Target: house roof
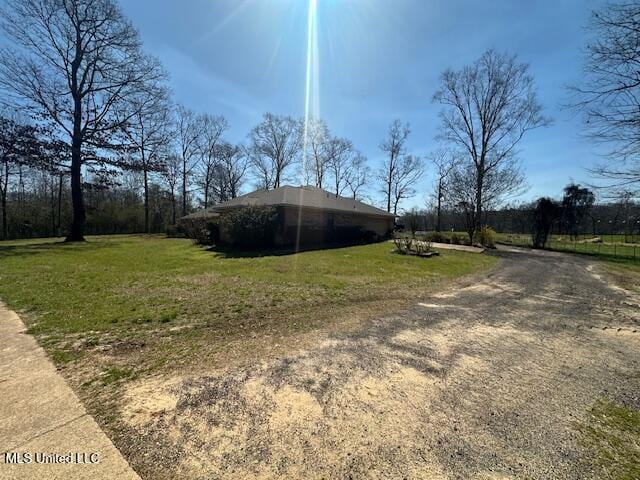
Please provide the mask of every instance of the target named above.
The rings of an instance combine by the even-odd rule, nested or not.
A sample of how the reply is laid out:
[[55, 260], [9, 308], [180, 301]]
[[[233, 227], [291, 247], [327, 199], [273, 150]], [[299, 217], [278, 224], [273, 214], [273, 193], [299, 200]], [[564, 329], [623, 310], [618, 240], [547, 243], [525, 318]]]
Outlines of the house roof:
[[258, 190], [238, 197], [210, 208], [206, 213], [214, 213], [230, 208], [246, 206], [288, 206], [323, 209], [340, 212], [356, 213], [375, 216], [393, 217], [393, 214], [351, 198], [338, 196], [319, 188], [308, 186], [299, 187], [286, 186], [270, 190]]

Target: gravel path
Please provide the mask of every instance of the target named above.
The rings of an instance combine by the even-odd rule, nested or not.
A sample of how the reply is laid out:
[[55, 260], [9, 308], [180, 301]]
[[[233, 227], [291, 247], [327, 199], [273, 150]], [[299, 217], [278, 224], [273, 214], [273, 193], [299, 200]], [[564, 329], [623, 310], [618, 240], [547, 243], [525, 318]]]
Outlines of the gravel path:
[[511, 249], [491, 253], [502, 257], [497, 268], [487, 276], [470, 280], [427, 298], [404, 312], [371, 321], [357, 333], [328, 339], [316, 348], [288, 358], [243, 369], [230, 369], [208, 376], [195, 376], [133, 387], [125, 397], [124, 415], [132, 428], [159, 447], [157, 456], [129, 451], [129, 460], [149, 477], [228, 478], [492, 478], [585, 479], [598, 477], [577, 441], [576, 425], [596, 399], [605, 398], [640, 408], [640, 304], [628, 293], [608, 285], [589, 259], [548, 252], [530, 252]]

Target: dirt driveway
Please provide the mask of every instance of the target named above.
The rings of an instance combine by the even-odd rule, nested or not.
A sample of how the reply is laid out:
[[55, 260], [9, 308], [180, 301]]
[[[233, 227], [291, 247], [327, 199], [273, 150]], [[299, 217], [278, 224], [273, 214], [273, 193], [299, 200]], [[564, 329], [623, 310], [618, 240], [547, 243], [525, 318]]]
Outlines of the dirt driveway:
[[[200, 375], [133, 384], [123, 396], [123, 417], [140, 442], [120, 446], [142, 477], [193, 478], [555, 478], [597, 478], [578, 443], [575, 422], [580, 422], [593, 402], [602, 397], [640, 408], [640, 302], [620, 289], [610, 288], [589, 259], [558, 254], [502, 251], [499, 265], [488, 277], [468, 281], [397, 314], [373, 320], [356, 333], [328, 339], [314, 349], [270, 363]], [[155, 443], [154, 451], [139, 447]]]

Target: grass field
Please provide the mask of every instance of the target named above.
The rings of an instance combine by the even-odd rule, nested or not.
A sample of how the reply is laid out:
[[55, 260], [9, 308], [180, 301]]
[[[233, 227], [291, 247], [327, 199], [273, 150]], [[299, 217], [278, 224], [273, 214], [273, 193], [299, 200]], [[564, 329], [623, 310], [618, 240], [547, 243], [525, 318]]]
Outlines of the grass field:
[[608, 243], [623, 243], [640, 244], [640, 234], [602, 234], [597, 236], [602, 238], [603, 242]]
[[640, 437], [640, 411], [617, 404], [607, 400], [600, 400], [593, 405], [584, 421], [576, 424], [580, 435], [579, 441], [586, 448], [594, 453], [593, 460], [596, 466], [600, 468], [604, 478], [623, 480], [634, 480], [640, 478], [640, 445], [637, 441]]
[[86, 244], [66, 244], [52, 240], [0, 242], [0, 298], [23, 315], [29, 327], [59, 366], [69, 367], [83, 362], [81, 384], [108, 383], [143, 374], [164, 370], [221, 365], [231, 361], [243, 361], [261, 354], [278, 355], [281, 349], [304, 346], [304, 333], [349, 328], [352, 322], [371, 313], [379, 313], [422, 295], [438, 282], [487, 269], [496, 261], [492, 257], [448, 251], [430, 260], [393, 254], [393, 247], [387, 243], [285, 255], [279, 254], [261, 255], [215, 252], [194, 246], [190, 241], [153, 236], [107, 236], [90, 238]]
[[[547, 243], [547, 249], [558, 251], [591, 255], [605, 258], [614, 258], [635, 260], [640, 261], [640, 245], [616, 243], [625, 236], [611, 236], [613, 242], [605, 241], [597, 243], [581, 240], [577, 241], [573, 241], [567, 236], [554, 235]], [[517, 246], [532, 247], [532, 242], [531, 235], [523, 234], [498, 234], [498, 241], [501, 243]]]

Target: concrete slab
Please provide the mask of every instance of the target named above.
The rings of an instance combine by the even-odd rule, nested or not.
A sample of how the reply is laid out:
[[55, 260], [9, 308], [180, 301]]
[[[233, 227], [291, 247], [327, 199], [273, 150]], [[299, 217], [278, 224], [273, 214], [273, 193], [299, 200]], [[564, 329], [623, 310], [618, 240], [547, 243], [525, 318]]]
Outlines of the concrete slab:
[[[481, 253], [485, 251], [486, 248], [466, 245], [451, 244], [445, 243], [431, 242], [430, 244], [431, 248], [435, 249], [450, 250], [462, 251], [474, 253]], [[426, 245], [428, 243], [420, 240], [413, 240], [417, 243]]]
[[440, 249], [462, 251], [474, 253], [480, 253], [484, 252], [485, 248], [481, 247], [472, 246], [466, 245], [461, 245], [442, 243], [432, 242], [431, 244], [432, 248], [436, 249]]
[[[0, 303], [0, 399], [0, 480], [55, 479], [133, 479], [139, 478], [106, 435], [88, 413], [34, 338], [25, 333], [24, 325], [19, 317]], [[25, 463], [12, 463], [19, 459]], [[50, 463], [54, 460], [60, 463]]]

